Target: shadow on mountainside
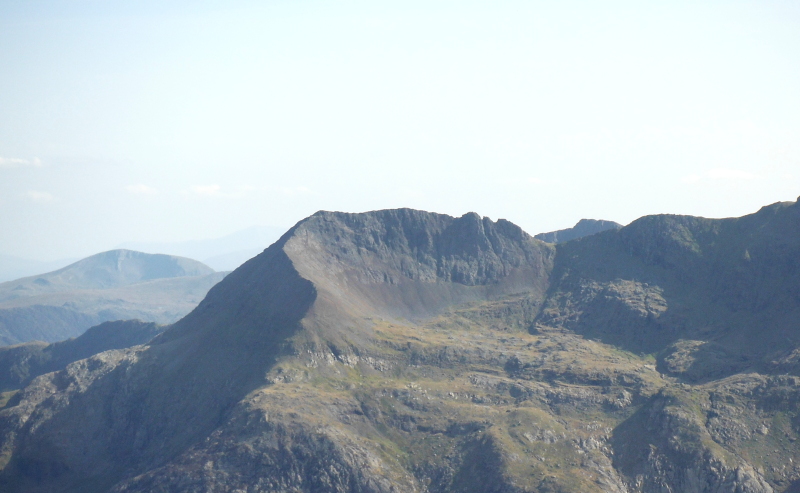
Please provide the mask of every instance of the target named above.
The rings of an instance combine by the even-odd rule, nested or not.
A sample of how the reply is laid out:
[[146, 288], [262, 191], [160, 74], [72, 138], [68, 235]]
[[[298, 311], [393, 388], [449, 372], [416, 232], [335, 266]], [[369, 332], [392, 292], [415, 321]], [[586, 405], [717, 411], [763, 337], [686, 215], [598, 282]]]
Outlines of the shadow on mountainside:
[[644, 217], [619, 230], [607, 231], [559, 245], [547, 298], [537, 323], [570, 329], [590, 339], [596, 339], [639, 354], [659, 354], [659, 368], [669, 374], [691, 382], [733, 374], [749, 368], [767, 366], [776, 348], [792, 346], [800, 341], [800, 334], [794, 329], [800, 308], [800, 203], [777, 203], [742, 218], [716, 219], [666, 215]]
[[[50, 491], [55, 484], [62, 491], [103, 491], [126, 476], [157, 466], [181, 453], [220, 424], [226, 413], [247, 394], [264, 383], [264, 377], [278, 354], [287, 349], [286, 342], [300, 327], [300, 321], [313, 303], [317, 293], [312, 284], [299, 276], [282, 250], [277, 246], [248, 262], [249, 268], [236, 271], [214, 288], [197, 309], [144, 348], [107, 352], [69, 365], [66, 370], [41, 377], [15, 397], [21, 413], [29, 402], [50, 401], [48, 419], [37, 424], [37, 433], [23, 436], [0, 479], [4, 491]], [[5, 414], [5, 419], [19, 418]]]

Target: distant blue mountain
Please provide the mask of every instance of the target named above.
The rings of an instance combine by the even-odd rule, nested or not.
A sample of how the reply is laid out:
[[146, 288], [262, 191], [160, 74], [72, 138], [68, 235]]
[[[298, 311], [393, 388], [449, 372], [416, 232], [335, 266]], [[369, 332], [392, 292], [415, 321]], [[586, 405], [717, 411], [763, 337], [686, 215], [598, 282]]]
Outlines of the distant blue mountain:
[[603, 231], [615, 229], [620, 229], [622, 225], [613, 221], [588, 219], [581, 219], [574, 227], [546, 233], [541, 233], [534, 236], [536, 238], [549, 243], [561, 243], [575, 239], [595, 234]]
[[218, 273], [203, 263], [188, 258], [123, 250], [113, 250], [91, 256], [55, 271], [0, 284], [0, 345], [16, 344], [33, 340], [53, 342], [80, 335], [89, 327], [108, 320], [139, 319], [147, 322], [170, 323], [176, 321], [196, 306], [211, 287], [224, 277], [226, 273]]

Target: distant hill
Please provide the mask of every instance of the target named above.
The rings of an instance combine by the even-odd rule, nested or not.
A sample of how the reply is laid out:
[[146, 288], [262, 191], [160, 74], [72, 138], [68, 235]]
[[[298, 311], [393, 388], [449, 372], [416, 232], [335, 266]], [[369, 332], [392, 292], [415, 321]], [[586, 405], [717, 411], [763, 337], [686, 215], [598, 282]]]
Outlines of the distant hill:
[[800, 201], [773, 204], [745, 217], [721, 219], [671, 215], [646, 216], [627, 225], [556, 245], [534, 239], [512, 223], [468, 213], [461, 217], [404, 209], [352, 214], [320, 211], [301, 222], [214, 287], [196, 309], [144, 345], [100, 353], [37, 378], [14, 395], [0, 411], [0, 491], [11, 493], [92, 491], [114, 493], [209, 491], [363, 493], [558, 493], [763, 493], [800, 492]]
[[613, 221], [588, 219], [581, 219], [574, 227], [546, 233], [535, 234], [535, 238], [550, 243], [561, 243], [575, 239], [595, 234], [603, 231], [621, 228], [623, 226]]
[[4, 347], [0, 347], [0, 392], [21, 388], [26, 385], [34, 378], [40, 375], [65, 368], [70, 363], [110, 349], [121, 349], [145, 343], [163, 331], [165, 326], [133, 320], [106, 322], [89, 329], [79, 337], [50, 344], [39, 341]]
[[53, 342], [80, 335], [87, 328], [108, 320], [133, 319], [162, 323], [171, 323], [188, 313], [224, 275], [195, 260], [167, 255], [156, 255], [126, 250], [114, 250], [92, 256], [55, 271], [0, 284], [0, 344], [6, 345], [38, 340]]
[[214, 273], [213, 269], [195, 260], [167, 255], [151, 254], [127, 250], [113, 250], [94, 255], [78, 261], [56, 271], [20, 279], [0, 284], [0, 302], [12, 299], [59, 291], [81, 289], [102, 289], [115, 288], [149, 280], [189, 276], [200, 276]]

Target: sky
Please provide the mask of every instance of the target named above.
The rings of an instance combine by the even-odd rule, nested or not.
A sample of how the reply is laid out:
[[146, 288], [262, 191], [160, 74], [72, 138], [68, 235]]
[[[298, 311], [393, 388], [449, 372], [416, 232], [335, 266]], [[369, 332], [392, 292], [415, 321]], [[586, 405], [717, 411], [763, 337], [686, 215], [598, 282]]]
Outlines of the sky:
[[259, 224], [286, 228], [318, 210], [364, 211], [405, 206], [459, 216], [469, 211], [514, 222], [531, 234], [569, 227], [582, 218], [610, 219], [624, 224], [646, 214], [668, 213], [718, 217], [740, 216], [777, 201], [796, 200], [800, 192], [800, 5], [795, 1], [624, 1], [592, 2], [516, 0], [336, 1], [212, 1], [2, 0], [0, 12], [0, 254], [43, 260], [86, 256], [132, 241], [166, 242], [219, 237]]

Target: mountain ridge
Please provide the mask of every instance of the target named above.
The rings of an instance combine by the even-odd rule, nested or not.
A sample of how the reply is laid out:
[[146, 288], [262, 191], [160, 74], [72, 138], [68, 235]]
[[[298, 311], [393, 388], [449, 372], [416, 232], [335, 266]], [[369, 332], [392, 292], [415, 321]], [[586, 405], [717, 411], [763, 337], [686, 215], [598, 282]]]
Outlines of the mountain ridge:
[[37, 376], [62, 369], [72, 362], [87, 358], [104, 351], [115, 349], [122, 349], [145, 343], [161, 332], [165, 328], [154, 323], [147, 323], [135, 320], [105, 322], [90, 328], [78, 337], [50, 344], [38, 341], [12, 346], [0, 347], [0, 392], [15, 390], [27, 385]]
[[[271, 246], [213, 287], [196, 309], [144, 346], [101, 353], [34, 380], [0, 414], [1, 485], [9, 491], [185, 491], [189, 490], [429, 492], [660, 491], [766, 493], [800, 487], [800, 469], [787, 459], [799, 456], [796, 402], [800, 402], [796, 340], [780, 350], [773, 365], [768, 345], [790, 331], [798, 308], [796, 259], [800, 241], [800, 204], [785, 202], [737, 219], [715, 220], [677, 216], [645, 217], [626, 226], [556, 245], [540, 242], [506, 220], [492, 221], [471, 212], [459, 218], [405, 209], [356, 214], [320, 212], [298, 223]], [[760, 338], [754, 360], [742, 362], [735, 350]], [[728, 302], [724, 286], [752, 303]]]

